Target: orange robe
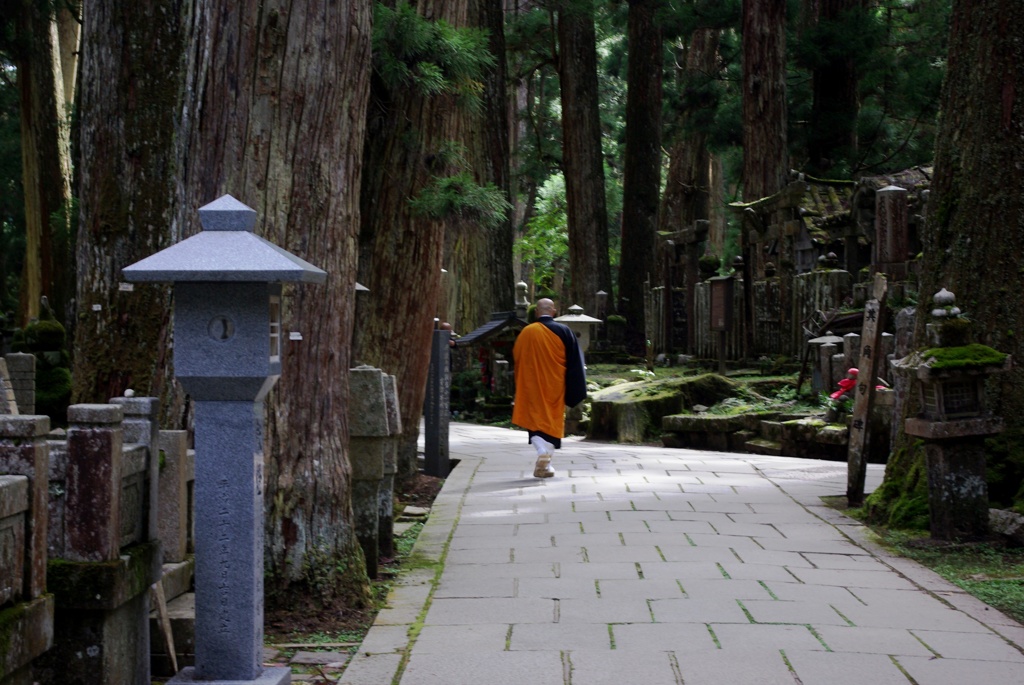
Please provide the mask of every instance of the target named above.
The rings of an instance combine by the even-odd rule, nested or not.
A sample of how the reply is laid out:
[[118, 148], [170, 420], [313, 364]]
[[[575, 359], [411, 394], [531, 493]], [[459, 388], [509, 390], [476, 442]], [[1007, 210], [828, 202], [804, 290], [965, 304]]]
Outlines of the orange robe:
[[[573, 379], [579, 375], [578, 385], [582, 385], [585, 397], [585, 383], [582, 379], [583, 369], [582, 357], [574, 335], [569, 331], [569, 343], [546, 325], [538, 322], [527, 326], [519, 333], [513, 350], [516, 391], [512, 419], [512, 423], [533, 433], [540, 433], [547, 438], [555, 438], [556, 444], [564, 434], [564, 413], [566, 405], [567, 377]], [[574, 405], [582, 399], [570, 380], [569, 388]]]

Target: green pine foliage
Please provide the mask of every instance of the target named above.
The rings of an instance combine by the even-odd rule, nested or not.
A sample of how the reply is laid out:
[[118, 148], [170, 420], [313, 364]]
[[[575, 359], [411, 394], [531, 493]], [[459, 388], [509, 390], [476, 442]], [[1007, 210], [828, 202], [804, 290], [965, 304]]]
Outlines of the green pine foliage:
[[475, 220], [487, 227], [495, 227], [505, 220], [511, 207], [503, 192], [492, 184], [481, 185], [477, 183], [470, 172], [464, 170], [450, 176], [436, 177], [414, 198], [409, 202], [414, 214], [438, 220], [454, 217]]
[[482, 74], [496, 62], [488, 50], [488, 35], [485, 30], [453, 27], [443, 20], [431, 21], [419, 15], [414, 7], [406, 2], [402, 2], [392, 9], [379, 2], [375, 7], [373, 38], [373, 60], [376, 73], [391, 91], [414, 87], [421, 95], [447, 95], [456, 97], [463, 106], [480, 107], [483, 86]]

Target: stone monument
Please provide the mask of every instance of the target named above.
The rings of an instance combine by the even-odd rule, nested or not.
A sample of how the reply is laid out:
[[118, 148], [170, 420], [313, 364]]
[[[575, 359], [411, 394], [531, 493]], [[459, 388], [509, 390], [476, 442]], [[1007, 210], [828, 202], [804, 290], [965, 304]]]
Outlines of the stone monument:
[[324, 283], [326, 273], [254, 234], [256, 212], [227, 194], [198, 210], [203, 231], [122, 270], [127, 281], [174, 282], [174, 364], [177, 377], [195, 402], [195, 584], [196, 588], [195, 667], [185, 669], [169, 682], [277, 685], [291, 682], [290, 669], [262, 667], [263, 631], [263, 399], [281, 374], [281, 282]]

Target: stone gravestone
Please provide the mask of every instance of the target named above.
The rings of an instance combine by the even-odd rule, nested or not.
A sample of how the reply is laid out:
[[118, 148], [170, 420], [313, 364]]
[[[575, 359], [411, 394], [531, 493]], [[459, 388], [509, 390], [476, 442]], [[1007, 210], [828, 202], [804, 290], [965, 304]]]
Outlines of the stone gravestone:
[[387, 411], [389, 435], [385, 442], [383, 478], [378, 492], [379, 502], [378, 514], [379, 518], [378, 528], [379, 550], [381, 556], [391, 558], [395, 555], [394, 538], [394, 480], [397, 469], [397, 459], [399, 443], [402, 430], [401, 415], [398, 399], [396, 379], [394, 375], [384, 375], [383, 382]]
[[289, 668], [263, 668], [263, 400], [280, 375], [282, 347], [280, 282], [324, 283], [327, 273], [255, 235], [256, 212], [227, 195], [199, 209], [203, 231], [123, 270], [127, 281], [174, 282], [174, 365], [177, 378], [195, 401], [195, 584], [196, 588], [195, 667], [184, 670], [169, 682], [278, 685], [292, 681]]
[[6, 363], [4, 359], [0, 357], [0, 414], [7, 414], [16, 415], [19, 413]]
[[451, 380], [449, 344], [451, 331], [436, 329], [433, 333], [431, 355], [425, 403], [425, 471], [427, 475], [444, 478], [449, 475], [449, 448], [448, 444], [450, 415], [450, 392]]
[[895, 281], [904, 280], [907, 275], [906, 263], [908, 259], [909, 243], [908, 214], [908, 190], [897, 186], [888, 186], [876, 191], [876, 214], [875, 263], [878, 270], [889, 275]]
[[389, 434], [388, 413], [384, 388], [384, 375], [380, 369], [368, 366], [361, 366], [350, 370], [350, 401], [348, 412], [350, 435], [350, 461], [352, 465], [352, 502], [355, 533], [364, 553], [368, 578], [377, 577], [379, 552], [379, 493], [384, 475], [385, 451]]

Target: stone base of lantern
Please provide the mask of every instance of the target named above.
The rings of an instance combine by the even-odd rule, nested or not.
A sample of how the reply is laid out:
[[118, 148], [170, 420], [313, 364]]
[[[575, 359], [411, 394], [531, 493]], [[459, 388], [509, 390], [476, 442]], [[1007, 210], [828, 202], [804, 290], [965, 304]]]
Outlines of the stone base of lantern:
[[933, 539], [946, 541], [961, 540], [967, 541], [984, 539], [989, 533], [989, 522], [984, 438], [1002, 432], [1003, 423], [1000, 417], [980, 417], [949, 421], [934, 421], [920, 418], [906, 419], [905, 432], [924, 441], [928, 482], [931, 535]]
[[933, 539], [950, 541], [955, 540], [967, 541], [984, 539], [989, 533], [989, 521], [986, 476], [986, 461], [984, 447], [978, 440], [957, 441], [926, 442], [925, 446], [928, 480], [931, 535]]
[[199, 680], [194, 677], [194, 668], [190, 667], [184, 669], [168, 682], [168, 685], [189, 684], [197, 683], [203, 685], [291, 685], [291, 670], [287, 668], [266, 668], [256, 679], [243, 681], [233, 680], [229, 681], [219, 680]]

